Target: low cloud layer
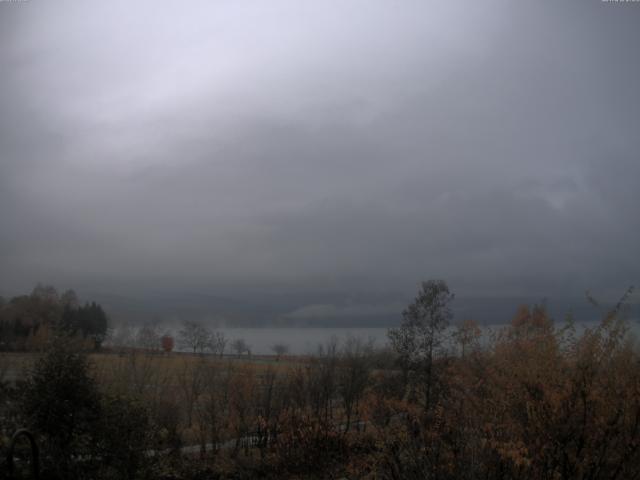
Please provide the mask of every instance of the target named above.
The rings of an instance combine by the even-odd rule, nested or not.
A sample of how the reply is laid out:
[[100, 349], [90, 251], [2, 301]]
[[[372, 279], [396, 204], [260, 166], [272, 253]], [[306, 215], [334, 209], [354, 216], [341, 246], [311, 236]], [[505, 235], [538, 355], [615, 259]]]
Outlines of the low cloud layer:
[[[29, 288], [38, 281], [102, 292], [202, 291], [238, 298], [253, 293], [282, 296], [312, 292], [348, 296], [379, 293], [411, 295], [422, 278], [442, 277], [466, 295], [572, 295], [589, 288], [618, 292], [639, 279], [640, 261], [634, 250], [640, 242], [640, 118], [639, 7], [595, 1], [491, 2], [240, 2], [44, 2], [0, 3], [0, 221], [0, 293], [8, 294]], [[293, 316], [311, 312], [324, 302], [312, 299]]]

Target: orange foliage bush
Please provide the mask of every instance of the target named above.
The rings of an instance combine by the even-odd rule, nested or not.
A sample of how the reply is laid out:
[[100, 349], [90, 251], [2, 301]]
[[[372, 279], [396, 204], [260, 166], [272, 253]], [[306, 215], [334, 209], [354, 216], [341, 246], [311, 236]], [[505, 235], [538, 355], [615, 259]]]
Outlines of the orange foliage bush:
[[[627, 339], [625, 323], [615, 315], [610, 315], [597, 327], [577, 336], [571, 323], [556, 329], [543, 309], [521, 307], [511, 324], [496, 335], [487, 349], [463, 357], [439, 359], [444, 372], [445, 385], [435, 407], [421, 415], [414, 406], [406, 405], [404, 424], [381, 431], [385, 445], [381, 467], [382, 478], [516, 478], [520, 479], [631, 478], [640, 470], [640, 358]], [[380, 408], [381, 400], [372, 399], [372, 413]]]

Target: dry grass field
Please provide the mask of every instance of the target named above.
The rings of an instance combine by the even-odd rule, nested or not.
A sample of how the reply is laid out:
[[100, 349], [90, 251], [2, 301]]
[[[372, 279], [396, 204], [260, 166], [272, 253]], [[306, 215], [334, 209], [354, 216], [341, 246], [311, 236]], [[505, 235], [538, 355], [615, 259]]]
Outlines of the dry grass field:
[[29, 352], [21, 352], [17, 353], [11, 352], [2, 352], [0, 355], [0, 382], [7, 382], [14, 383], [24, 377], [29, 369], [34, 363], [40, 354]]
[[[204, 364], [222, 366], [246, 367], [250, 366], [259, 371], [266, 369], [285, 369], [306, 364], [310, 358], [302, 356], [287, 356], [278, 360], [276, 356], [265, 356], [239, 357], [235, 355], [226, 355], [222, 357], [215, 355], [203, 355], [177, 352], [168, 354], [150, 353], [132, 350], [125, 353], [110, 352], [106, 353], [89, 353], [88, 356], [95, 369], [98, 379], [115, 380], [115, 375], [131, 368], [142, 367], [151, 373], [172, 375], [177, 374], [186, 366]], [[15, 383], [24, 377], [40, 356], [40, 352], [0, 352], [0, 381]]]

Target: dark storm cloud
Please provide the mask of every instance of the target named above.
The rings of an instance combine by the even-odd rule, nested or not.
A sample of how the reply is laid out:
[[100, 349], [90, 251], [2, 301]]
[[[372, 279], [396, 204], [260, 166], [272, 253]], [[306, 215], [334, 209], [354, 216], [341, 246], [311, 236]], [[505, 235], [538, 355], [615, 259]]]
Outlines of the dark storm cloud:
[[[640, 64], [637, 51], [640, 8], [633, 4], [567, 1], [525, 2], [269, 2], [269, 6], [248, 2], [135, 3], [127, 2], [46, 2], [0, 3], [0, 59], [3, 80], [0, 95], [0, 291], [14, 292], [38, 281], [115, 291], [193, 288], [242, 296], [248, 290], [285, 294], [302, 291], [332, 292], [346, 296], [370, 292], [412, 293], [418, 280], [428, 277], [447, 277], [458, 291], [481, 295], [576, 293], [588, 288], [619, 289], [638, 280], [640, 261], [633, 252], [640, 239], [640, 158]], [[371, 311], [371, 303], [336, 305], [312, 301], [290, 313], [291, 317]]]

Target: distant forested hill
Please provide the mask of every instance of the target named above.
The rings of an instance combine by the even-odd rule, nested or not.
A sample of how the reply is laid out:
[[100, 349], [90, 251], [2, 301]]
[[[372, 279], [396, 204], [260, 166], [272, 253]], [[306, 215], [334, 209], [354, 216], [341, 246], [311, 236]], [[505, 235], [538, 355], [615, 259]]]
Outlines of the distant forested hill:
[[[97, 299], [108, 311], [115, 323], [143, 324], [153, 322], [173, 322], [185, 320], [196, 320], [220, 326], [255, 327], [283, 326], [338, 327], [387, 327], [396, 325], [399, 321], [403, 307], [410, 299], [395, 297], [379, 298], [374, 295], [362, 295], [356, 298], [337, 295], [298, 294], [287, 297], [275, 296], [244, 299], [233, 297], [199, 293], [158, 293], [139, 295], [115, 295], [96, 292], [87, 292], [83, 296]], [[564, 319], [569, 312], [578, 321], [596, 321], [602, 316], [585, 298], [572, 298], [562, 297], [546, 299], [531, 297], [456, 297], [453, 306], [455, 320], [472, 319], [483, 325], [499, 324], [509, 322], [519, 305], [545, 304], [550, 314], [556, 321]], [[632, 319], [640, 316], [638, 305], [631, 305], [629, 314]]]

